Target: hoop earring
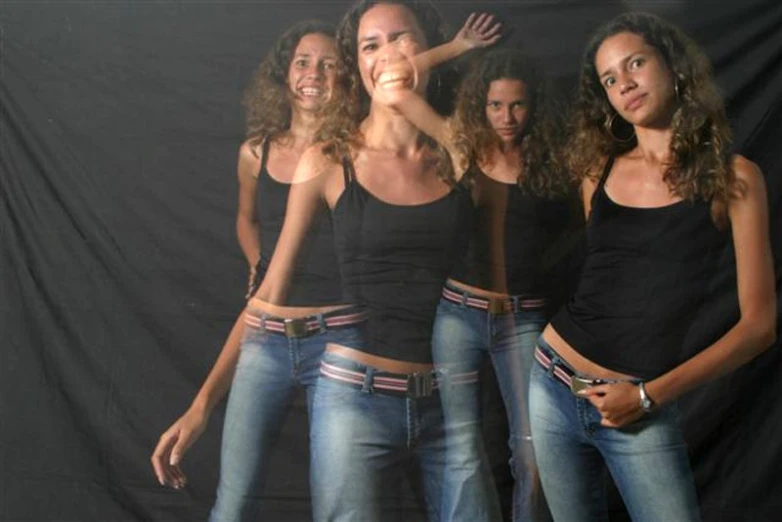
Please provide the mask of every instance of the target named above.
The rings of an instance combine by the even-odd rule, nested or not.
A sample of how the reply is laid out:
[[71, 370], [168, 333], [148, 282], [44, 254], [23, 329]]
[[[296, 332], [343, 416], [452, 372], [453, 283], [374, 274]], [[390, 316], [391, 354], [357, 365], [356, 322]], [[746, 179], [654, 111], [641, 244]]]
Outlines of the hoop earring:
[[631, 133], [625, 137], [617, 136], [613, 128], [616, 117], [618, 113], [614, 112], [610, 117], [608, 117], [604, 125], [607, 132], [616, 142], [621, 143], [628, 143], [635, 137], [635, 133], [633, 128], [631, 126]]
[[678, 80], [675, 80], [674, 86], [675, 96], [677, 104], [677, 105], [680, 104], [680, 94]]

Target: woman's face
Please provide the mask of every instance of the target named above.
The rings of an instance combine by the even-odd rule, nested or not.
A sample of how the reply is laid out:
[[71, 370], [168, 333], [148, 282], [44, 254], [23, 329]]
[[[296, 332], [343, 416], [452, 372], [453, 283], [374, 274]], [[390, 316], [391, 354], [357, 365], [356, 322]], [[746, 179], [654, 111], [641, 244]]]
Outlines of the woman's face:
[[310, 111], [319, 109], [329, 98], [333, 90], [336, 75], [337, 49], [335, 39], [320, 33], [305, 34], [299, 41], [289, 66], [287, 82], [290, 92], [292, 103], [301, 110]]
[[377, 4], [364, 13], [360, 19], [357, 34], [357, 62], [362, 82], [368, 94], [372, 97], [376, 86], [382, 85], [384, 89], [394, 89], [396, 85], [407, 88], [412, 87], [420, 94], [425, 93], [428, 80], [428, 73], [418, 74], [417, 84], [411, 67], [389, 67], [387, 73], [383, 74], [387, 66], [402, 63], [410, 57], [427, 49], [427, 42], [414, 14], [406, 6], [395, 4]]
[[488, 121], [503, 143], [509, 144], [518, 141], [523, 132], [528, 119], [529, 109], [527, 86], [522, 80], [504, 78], [491, 81], [487, 92], [485, 112]]
[[604, 39], [595, 56], [595, 66], [601, 83], [611, 104], [620, 116], [631, 124], [644, 127], [667, 127], [675, 108], [675, 77], [658, 51], [644, 41], [643, 37], [635, 33], [623, 32]]

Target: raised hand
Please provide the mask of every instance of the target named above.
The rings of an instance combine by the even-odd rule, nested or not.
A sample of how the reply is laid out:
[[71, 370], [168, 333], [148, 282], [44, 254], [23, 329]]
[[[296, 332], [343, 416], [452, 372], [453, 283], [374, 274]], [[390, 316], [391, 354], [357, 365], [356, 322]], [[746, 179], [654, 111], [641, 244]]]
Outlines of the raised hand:
[[494, 22], [494, 16], [486, 13], [471, 13], [463, 26], [454, 37], [453, 41], [468, 49], [487, 47], [498, 42], [502, 35], [500, 34], [501, 22]]

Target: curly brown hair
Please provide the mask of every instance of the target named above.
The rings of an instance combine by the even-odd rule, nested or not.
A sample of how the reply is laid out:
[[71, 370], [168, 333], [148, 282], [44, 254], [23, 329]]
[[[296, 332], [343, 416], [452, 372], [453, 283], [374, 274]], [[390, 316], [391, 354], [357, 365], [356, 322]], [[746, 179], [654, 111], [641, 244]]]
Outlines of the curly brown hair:
[[333, 25], [319, 20], [304, 20], [296, 23], [278, 38], [273, 47], [266, 55], [256, 70], [250, 83], [244, 93], [242, 103], [246, 111], [246, 136], [252, 145], [256, 145], [269, 138], [275, 138], [290, 127], [292, 114], [289, 87], [287, 81], [290, 65], [299, 42], [305, 36], [311, 34], [321, 34], [335, 39], [336, 30]]
[[477, 59], [466, 75], [457, 94], [455, 110], [451, 125], [455, 146], [466, 163], [464, 167], [485, 164], [490, 158], [491, 152], [501, 146], [501, 141], [486, 116], [486, 100], [491, 82], [502, 79], [519, 80], [526, 85], [530, 110], [528, 119], [520, 139], [523, 170], [519, 174], [519, 185], [529, 192], [542, 197], [554, 197], [566, 194], [571, 187], [561, 157], [563, 132], [548, 96], [549, 87], [543, 71], [533, 59], [519, 50], [509, 49], [494, 49]]
[[[723, 100], [714, 81], [710, 61], [691, 39], [676, 27], [654, 15], [646, 13], [624, 13], [599, 28], [590, 41], [583, 56], [577, 101], [574, 133], [568, 156], [568, 163], [572, 173], [578, 177], [598, 178], [600, 163], [606, 158], [623, 154], [638, 145], [635, 137], [625, 142], [618, 142], [605, 123], [617, 113], [612, 107], [601, 84], [595, 64], [596, 53], [603, 41], [609, 37], [624, 32], [640, 35], [647, 44], [655, 48], [674, 76], [678, 93], [678, 105], [672, 118], [671, 126], [673, 133], [670, 145], [671, 159], [663, 176], [672, 193], [687, 200], [701, 199], [715, 203], [714, 221], [723, 222], [727, 201], [738, 190], [735, 175], [730, 165], [732, 135], [726, 115]], [[617, 120], [627, 123], [617, 115]]]
[[[412, 12], [424, 34], [427, 44], [430, 48], [443, 44], [447, 39], [443, 18], [431, 2], [426, 0], [359, 0], [352, 5], [344, 16], [337, 30], [337, 40], [339, 63], [334, 92], [324, 110], [324, 122], [316, 136], [316, 141], [324, 143], [323, 152], [336, 163], [351, 155], [351, 151], [360, 146], [362, 139], [358, 126], [369, 114], [370, 98], [363, 85], [357, 63], [358, 46], [357, 37], [359, 24], [363, 14], [378, 4], [403, 5]], [[427, 88], [427, 101], [442, 115], [449, 114], [452, 108], [453, 90], [456, 75], [455, 70], [447, 66], [441, 66], [432, 70]], [[437, 174], [449, 179], [452, 175], [451, 164], [444, 149], [428, 137], [423, 137], [435, 152], [437, 157]]]

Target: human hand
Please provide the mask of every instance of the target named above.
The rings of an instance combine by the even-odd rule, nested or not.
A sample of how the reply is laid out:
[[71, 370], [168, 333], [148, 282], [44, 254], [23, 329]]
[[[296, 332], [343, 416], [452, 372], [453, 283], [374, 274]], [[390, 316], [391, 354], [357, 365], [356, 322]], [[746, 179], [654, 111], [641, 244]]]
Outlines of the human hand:
[[606, 427], [617, 428], [626, 426], [643, 416], [644, 412], [641, 406], [638, 386], [629, 382], [618, 382], [591, 386], [579, 392], [580, 396], [588, 399], [595, 407], [602, 416], [601, 425]]
[[487, 47], [498, 42], [501, 37], [500, 28], [502, 27], [500, 22], [494, 22], [494, 16], [486, 13], [471, 13], [463, 26], [457, 33], [453, 39], [454, 42], [462, 46], [467, 50], [477, 48]]
[[151, 462], [157, 478], [161, 485], [168, 485], [176, 489], [180, 489], [186, 485], [188, 479], [179, 466], [184, 454], [194, 442], [198, 439], [205, 429], [208, 421], [208, 416], [198, 409], [190, 408], [187, 412], [170, 426], [161, 436], [151, 458]]
[[413, 92], [417, 86], [418, 82], [418, 74], [413, 64], [409, 58], [403, 55], [399, 54], [385, 64], [382, 71], [378, 76], [375, 82], [375, 88], [373, 94], [373, 100], [385, 105], [392, 107], [397, 107], [405, 101]]

